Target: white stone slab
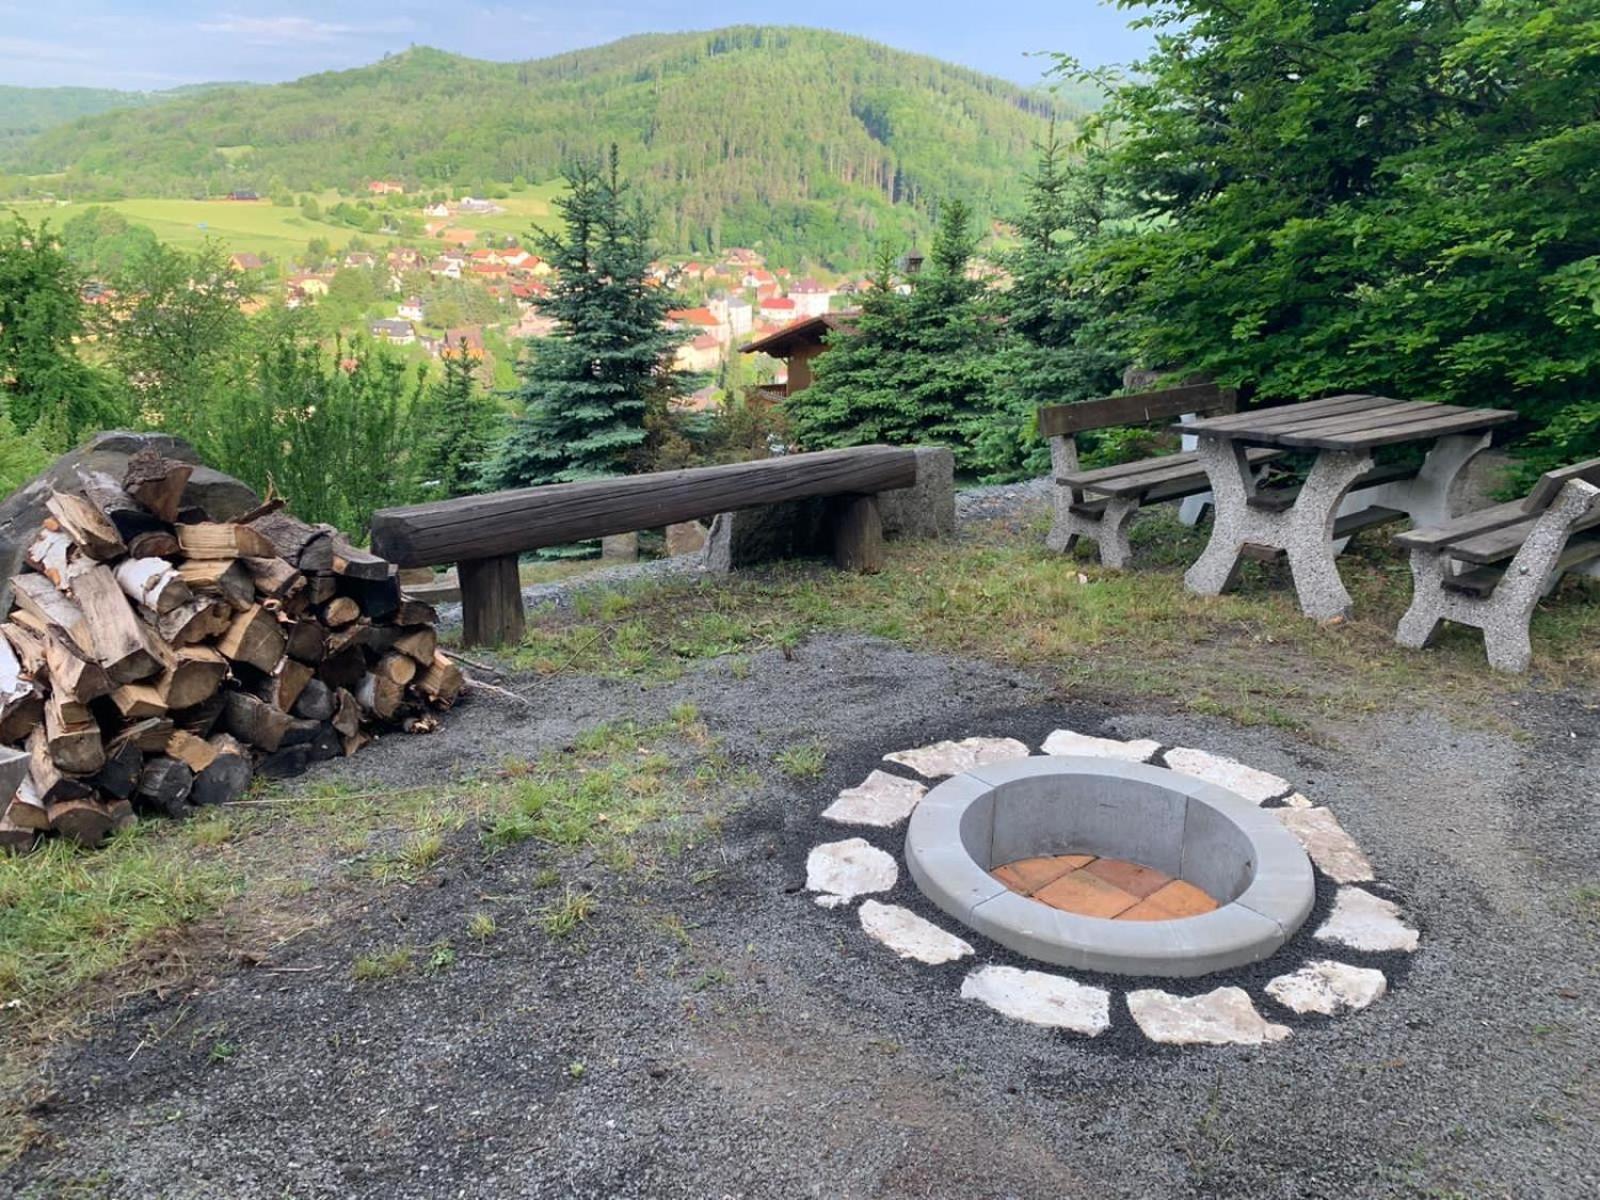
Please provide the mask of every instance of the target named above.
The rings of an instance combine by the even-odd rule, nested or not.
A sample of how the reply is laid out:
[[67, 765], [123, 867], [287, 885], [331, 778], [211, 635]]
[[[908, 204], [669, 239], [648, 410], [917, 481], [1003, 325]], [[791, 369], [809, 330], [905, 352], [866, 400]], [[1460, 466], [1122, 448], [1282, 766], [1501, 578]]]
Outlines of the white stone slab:
[[1283, 808], [1273, 810], [1283, 824], [1300, 842], [1316, 866], [1337, 883], [1353, 883], [1373, 880], [1375, 876], [1370, 863], [1360, 848], [1341, 826], [1330, 810], [1325, 807]]
[[1012, 738], [973, 737], [957, 741], [945, 741], [914, 749], [887, 754], [884, 760], [906, 766], [927, 778], [934, 779], [963, 773], [977, 766], [1029, 757], [1029, 749], [1024, 743]]
[[1314, 934], [1317, 939], [1346, 945], [1357, 950], [1374, 951], [1415, 951], [1419, 942], [1419, 932], [1404, 923], [1397, 904], [1356, 887], [1341, 887], [1336, 896], [1334, 906], [1329, 918]]
[[1087, 986], [1061, 976], [1003, 966], [987, 966], [968, 973], [962, 985], [962, 999], [977, 1000], [1006, 1017], [1042, 1026], [1065, 1029], [1091, 1037], [1102, 1033], [1110, 1024], [1110, 995], [1106, 990]]
[[1043, 752], [1048, 755], [1103, 757], [1142, 763], [1148, 762], [1160, 749], [1160, 743], [1147, 739], [1123, 741], [1086, 735], [1064, 729], [1058, 729], [1050, 734], [1043, 743]]
[[806, 888], [810, 891], [822, 893], [817, 902], [826, 907], [832, 907], [861, 895], [890, 890], [898, 879], [898, 869], [894, 858], [859, 837], [817, 846], [808, 855]]
[[1284, 808], [1299, 809], [1304, 809], [1313, 807], [1313, 802], [1301, 792], [1294, 792], [1282, 801]]
[[1286, 794], [1292, 789], [1290, 783], [1282, 778], [1248, 766], [1230, 758], [1191, 748], [1177, 748], [1166, 752], [1165, 761], [1170, 769], [1203, 779], [1229, 790], [1258, 805]]
[[1130, 1012], [1143, 1033], [1153, 1041], [1169, 1044], [1250, 1045], [1281, 1041], [1289, 1036], [1290, 1030], [1285, 1026], [1266, 1021], [1256, 1009], [1248, 993], [1237, 987], [1223, 987], [1196, 997], [1181, 997], [1156, 989], [1137, 990], [1129, 993], [1127, 999]]
[[940, 965], [973, 954], [972, 946], [907, 909], [869, 899], [864, 902], [859, 910], [860, 923], [866, 933], [891, 949], [902, 958], [909, 958], [930, 965]]
[[1307, 964], [1295, 972], [1277, 977], [1268, 983], [1265, 990], [1269, 996], [1297, 1013], [1316, 1013], [1329, 1016], [1366, 1008], [1386, 993], [1388, 981], [1381, 970], [1356, 967], [1330, 960], [1318, 960]]
[[906, 820], [928, 789], [922, 784], [874, 769], [861, 784], [841, 791], [833, 804], [823, 812], [822, 817], [837, 823], [881, 827], [892, 827]]

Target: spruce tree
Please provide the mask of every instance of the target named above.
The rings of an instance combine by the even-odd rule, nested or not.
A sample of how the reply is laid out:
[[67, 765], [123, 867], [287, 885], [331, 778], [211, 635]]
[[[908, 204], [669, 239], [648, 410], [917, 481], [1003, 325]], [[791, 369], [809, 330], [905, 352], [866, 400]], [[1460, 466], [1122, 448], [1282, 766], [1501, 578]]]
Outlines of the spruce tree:
[[671, 357], [683, 338], [663, 326], [672, 301], [669, 290], [649, 283], [650, 216], [619, 173], [617, 150], [613, 146], [606, 166], [578, 162], [564, 172], [568, 191], [555, 203], [565, 225], [559, 233], [535, 229], [536, 247], [557, 271], [550, 295], [539, 307], [557, 323], [553, 336], [540, 343], [531, 361], [522, 367], [518, 395], [524, 410], [486, 472], [486, 481], [493, 487], [517, 487], [621, 474], [644, 467], [647, 409], [684, 393], [686, 380], [671, 370]]
[[497, 428], [498, 414], [493, 400], [475, 379], [475, 364], [469, 356], [462, 354], [443, 358], [441, 377], [429, 385], [412, 415], [414, 458], [414, 476], [420, 496], [429, 499], [451, 498], [475, 491]]
[[991, 415], [990, 389], [994, 328], [984, 308], [982, 283], [968, 274], [975, 247], [970, 210], [958, 200], [944, 205], [927, 264], [908, 279], [904, 294], [895, 284], [892, 254], [881, 254], [853, 333], [833, 335], [827, 351], [817, 359], [813, 385], [787, 399], [785, 407], [796, 440], [808, 450], [883, 441], [893, 444], [943, 444], [953, 448], [959, 466], [974, 467], [973, 442]]

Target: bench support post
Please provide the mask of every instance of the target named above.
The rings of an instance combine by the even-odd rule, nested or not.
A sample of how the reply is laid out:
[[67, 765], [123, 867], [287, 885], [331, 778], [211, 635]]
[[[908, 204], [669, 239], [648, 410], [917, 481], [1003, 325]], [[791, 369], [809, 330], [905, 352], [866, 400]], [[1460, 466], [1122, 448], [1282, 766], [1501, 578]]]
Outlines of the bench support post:
[[1080, 537], [1096, 541], [1102, 565], [1115, 569], [1125, 568], [1131, 560], [1132, 552], [1128, 536], [1128, 525], [1140, 506], [1138, 499], [1110, 499], [1099, 502], [1099, 511], [1081, 511], [1087, 500], [1083, 492], [1060, 482], [1061, 477], [1078, 472], [1079, 463], [1075, 440], [1071, 435], [1051, 437], [1053, 523], [1046, 540], [1048, 549], [1063, 553], [1071, 552]]
[[1600, 500], [1600, 488], [1577, 478], [1566, 483], [1556, 499], [1536, 523], [1490, 595], [1476, 596], [1447, 587], [1450, 547], [1411, 550], [1414, 591], [1413, 602], [1399, 624], [1395, 638], [1400, 645], [1419, 650], [1431, 642], [1445, 619], [1481, 629], [1490, 666], [1505, 673], [1526, 673], [1531, 662], [1530, 621], [1536, 605], [1559, 568], [1573, 526]]
[[874, 494], [840, 496], [831, 516], [834, 561], [840, 569], [873, 575], [883, 569], [885, 557], [882, 522], [878, 497]]
[[463, 643], [467, 646], [515, 645], [521, 641], [525, 632], [525, 621], [518, 568], [518, 555], [512, 555], [464, 561], [457, 564], [463, 610]]

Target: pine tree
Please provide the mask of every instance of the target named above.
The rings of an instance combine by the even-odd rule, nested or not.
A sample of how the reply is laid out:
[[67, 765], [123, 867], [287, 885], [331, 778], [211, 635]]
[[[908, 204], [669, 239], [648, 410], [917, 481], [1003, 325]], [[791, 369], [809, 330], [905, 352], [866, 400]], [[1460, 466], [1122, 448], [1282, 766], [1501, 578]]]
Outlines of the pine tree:
[[1107, 201], [1103, 178], [1084, 167], [1070, 168], [1054, 129], [1040, 147], [1037, 168], [1027, 181], [1027, 202], [1016, 223], [1021, 244], [1002, 260], [1014, 279], [1011, 287], [998, 298], [996, 307], [1004, 319], [1004, 338], [995, 362], [995, 419], [982, 431], [976, 452], [991, 474], [1027, 474], [1045, 468], [1048, 455], [1033, 430], [1034, 413], [1041, 404], [1070, 402], [1108, 393], [1117, 385], [1118, 358], [1103, 335], [1091, 336], [1093, 309], [1074, 289], [1084, 248], [1106, 219]]
[[814, 383], [786, 400], [787, 417], [798, 442], [809, 450], [884, 441], [893, 444], [940, 444], [952, 446], [959, 466], [973, 467], [973, 442], [990, 416], [990, 377], [995, 329], [983, 306], [983, 284], [968, 274], [975, 248], [970, 211], [959, 201], [945, 204], [926, 267], [910, 278], [904, 294], [895, 286], [893, 254], [882, 251], [852, 334], [836, 334], [816, 363]]
[[451, 498], [472, 492], [479, 481], [495, 433], [498, 415], [492, 399], [476, 380], [474, 360], [463, 354], [443, 358], [443, 375], [429, 386], [412, 415], [415, 478], [421, 494], [429, 499]]
[[525, 410], [485, 473], [491, 487], [516, 487], [620, 474], [644, 465], [647, 408], [684, 393], [687, 380], [671, 370], [671, 357], [683, 338], [663, 325], [672, 302], [670, 292], [647, 281], [651, 257], [649, 214], [620, 175], [615, 146], [605, 167], [579, 162], [564, 172], [568, 192], [555, 202], [565, 224], [561, 234], [535, 230], [539, 251], [557, 271], [550, 295], [539, 306], [557, 325], [522, 372], [519, 396]]

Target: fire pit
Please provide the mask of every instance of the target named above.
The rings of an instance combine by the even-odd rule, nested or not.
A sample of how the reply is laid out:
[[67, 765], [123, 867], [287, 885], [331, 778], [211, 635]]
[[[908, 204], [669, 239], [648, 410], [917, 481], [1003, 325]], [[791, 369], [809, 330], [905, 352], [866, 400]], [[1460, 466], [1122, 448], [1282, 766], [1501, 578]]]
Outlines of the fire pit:
[[1308, 918], [1314, 899], [1313, 870], [1299, 842], [1275, 816], [1225, 788], [1163, 768], [1102, 758], [1046, 756], [976, 767], [932, 789], [913, 812], [905, 849], [911, 874], [927, 898], [955, 919], [1020, 954], [1062, 966], [1133, 976], [1193, 977], [1257, 961], [1274, 953]]

